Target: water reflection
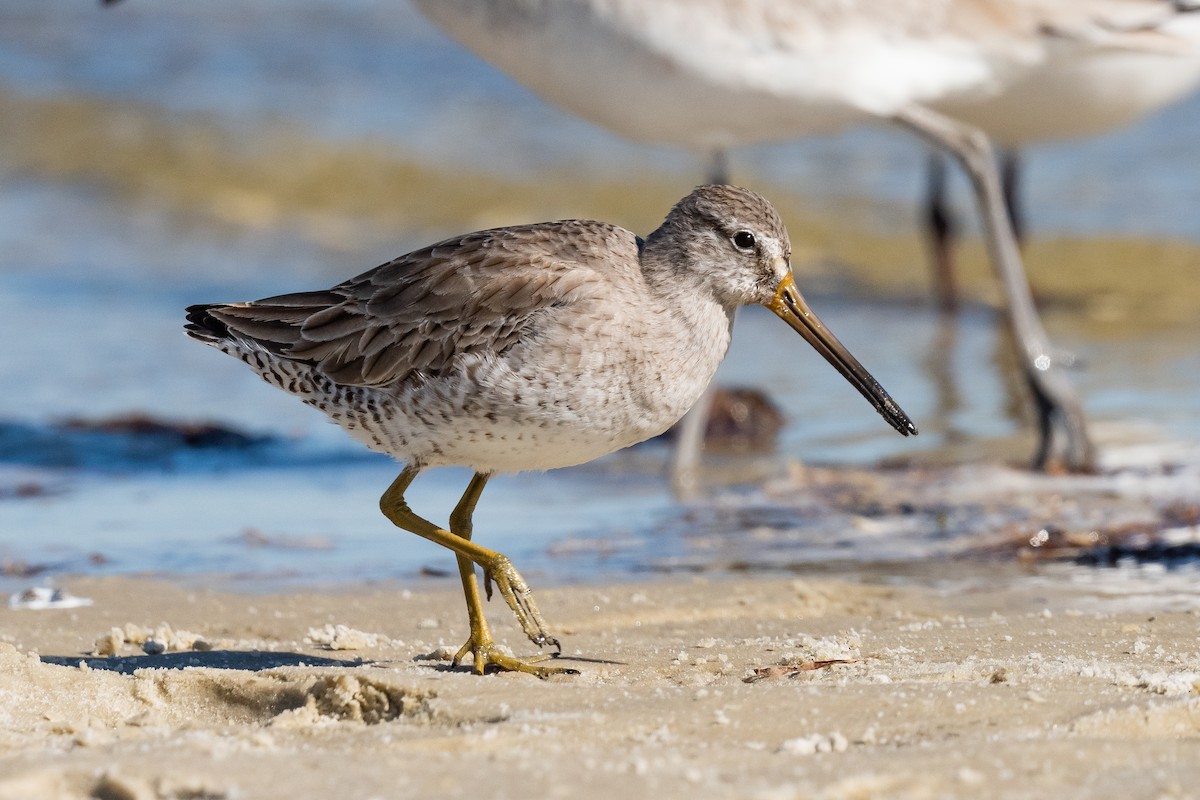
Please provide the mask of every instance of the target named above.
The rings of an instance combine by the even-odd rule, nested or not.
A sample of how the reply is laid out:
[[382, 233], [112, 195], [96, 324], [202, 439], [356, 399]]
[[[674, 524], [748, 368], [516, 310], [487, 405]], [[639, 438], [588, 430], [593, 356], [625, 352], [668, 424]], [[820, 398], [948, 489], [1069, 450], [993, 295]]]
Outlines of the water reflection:
[[947, 444], [960, 441], [970, 433], [956, 427], [954, 421], [962, 406], [962, 398], [952, 367], [956, 357], [959, 323], [952, 315], [941, 314], [937, 317], [934, 334], [923, 365], [927, 372], [935, 399], [931, 415], [932, 429], [927, 432], [942, 438]]

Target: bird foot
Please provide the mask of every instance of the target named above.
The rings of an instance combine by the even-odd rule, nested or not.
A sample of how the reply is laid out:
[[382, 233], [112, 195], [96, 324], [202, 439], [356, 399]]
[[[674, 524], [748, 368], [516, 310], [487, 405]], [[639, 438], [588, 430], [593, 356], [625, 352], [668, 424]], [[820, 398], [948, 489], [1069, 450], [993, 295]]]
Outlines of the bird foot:
[[452, 659], [452, 666], [457, 667], [468, 653], [473, 657], [473, 671], [482, 676], [490, 665], [500, 671], [521, 672], [545, 679], [553, 675], [578, 675], [579, 671], [571, 668], [543, 666], [537, 664], [552, 657], [548, 655], [535, 656], [525, 659], [520, 659], [503, 653], [488, 636], [478, 637], [473, 636], [461, 647]]
[[553, 646], [561, 654], [561, 643], [551, 635], [538, 609], [528, 586], [506, 556], [498, 554], [490, 564], [484, 565], [484, 582], [487, 599], [491, 600], [493, 584], [516, 616], [524, 632], [534, 644], [540, 647]]
[[1097, 470], [1096, 452], [1089, 435], [1081, 404], [1073, 388], [1059, 370], [1050, 368], [1040, 369], [1035, 364], [1026, 370], [1027, 380], [1033, 395], [1038, 413], [1039, 443], [1033, 462], [1033, 469], [1050, 471], [1053, 458], [1053, 441], [1056, 422], [1063, 428], [1066, 440], [1063, 456], [1065, 471], [1072, 473], [1090, 474]]

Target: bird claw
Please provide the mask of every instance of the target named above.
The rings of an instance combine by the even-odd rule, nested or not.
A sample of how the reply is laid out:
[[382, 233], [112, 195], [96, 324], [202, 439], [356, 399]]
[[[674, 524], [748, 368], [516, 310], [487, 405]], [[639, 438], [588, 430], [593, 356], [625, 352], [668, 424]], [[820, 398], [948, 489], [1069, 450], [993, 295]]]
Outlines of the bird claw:
[[561, 644], [555, 637], [551, 636], [528, 586], [506, 556], [499, 555], [489, 564], [484, 567], [484, 581], [487, 599], [491, 600], [493, 583], [517, 618], [526, 636], [538, 647], [554, 646], [561, 655]]

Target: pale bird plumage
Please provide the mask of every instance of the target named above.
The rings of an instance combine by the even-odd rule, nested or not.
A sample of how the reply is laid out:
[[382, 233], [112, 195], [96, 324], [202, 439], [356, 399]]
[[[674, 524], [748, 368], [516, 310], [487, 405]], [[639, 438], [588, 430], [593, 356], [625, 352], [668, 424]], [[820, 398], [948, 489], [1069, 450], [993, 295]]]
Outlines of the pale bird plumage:
[[[335, 421], [369, 446], [422, 466], [462, 465], [484, 472], [555, 468], [580, 463], [659, 434], [676, 422], [703, 392], [728, 348], [734, 308], [747, 303], [768, 304], [789, 269], [790, 245], [782, 222], [769, 204], [745, 190], [708, 187], [689, 196], [644, 243], [630, 232], [606, 223], [576, 220], [511, 227], [467, 234], [400, 257], [327, 290], [288, 294], [252, 302], [202, 307], [194, 313], [191, 334], [246, 361], [272, 383], [335, 415]], [[763, 268], [734, 270], [719, 257], [736, 229], [755, 230]]]
[[1161, 68], [1134, 93], [1112, 98], [1114, 104], [1135, 105], [1181, 91], [1194, 67], [1197, 40], [1193, 21], [1167, 0], [658, 0], [415, 0], [422, 12], [464, 45], [555, 104], [634, 140], [678, 145], [704, 151], [806, 135], [872, 119], [885, 119], [914, 104], [953, 110], [999, 98], [1012, 87], [1111, 56], [1176, 57], [1177, 76]]

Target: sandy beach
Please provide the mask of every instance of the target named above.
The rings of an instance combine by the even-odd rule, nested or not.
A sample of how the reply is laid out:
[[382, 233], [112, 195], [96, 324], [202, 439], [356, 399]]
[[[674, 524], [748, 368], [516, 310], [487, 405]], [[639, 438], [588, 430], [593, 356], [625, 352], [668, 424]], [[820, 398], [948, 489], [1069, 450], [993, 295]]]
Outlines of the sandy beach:
[[[247, 595], [131, 578], [78, 578], [68, 588], [95, 604], [70, 610], [0, 610], [0, 798], [464, 797], [831, 797], [1195, 797], [1200, 783], [1200, 658], [1195, 610], [1147, 612], [1128, 596], [1081, 582], [1006, 567], [940, 566], [940, 577], [916, 576], [892, 586], [871, 576], [664, 580], [628, 585], [562, 587], [539, 593], [543, 609], [563, 635], [562, 663], [582, 673], [545, 680], [510, 674], [478, 676], [445, 660], [467, 634], [458, 590], [449, 580], [418, 590], [371, 588], [328, 593]], [[520, 653], [530, 652], [504, 608], [489, 605], [500, 638]]]

